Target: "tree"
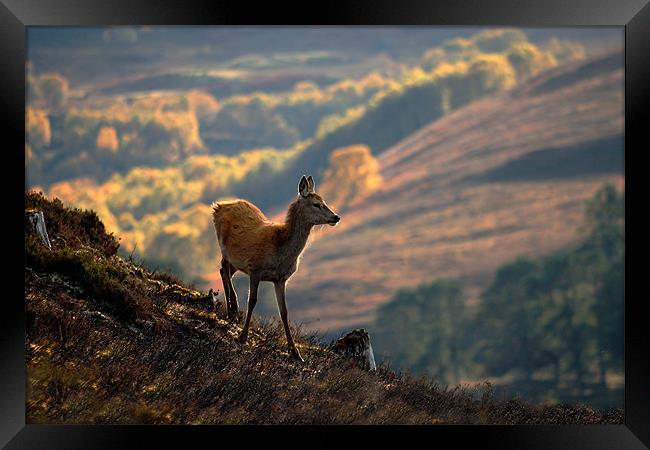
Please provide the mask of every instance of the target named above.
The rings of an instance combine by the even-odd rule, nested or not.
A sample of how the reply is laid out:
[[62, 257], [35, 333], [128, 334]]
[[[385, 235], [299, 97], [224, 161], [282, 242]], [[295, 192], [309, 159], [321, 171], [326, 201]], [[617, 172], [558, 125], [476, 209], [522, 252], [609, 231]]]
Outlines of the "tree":
[[612, 369], [618, 372], [623, 372], [624, 338], [624, 260], [613, 263], [604, 274], [602, 283], [596, 295], [595, 313], [598, 321], [598, 339], [600, 382], [605, 385], [606, 369]]
[[52, 111], [57, 112], [64, 106], [67, 100], [69, 92], [69, 85], [67, 79], [61, 75], [56, 73], [52, 73], [50, 74], [45, 74], [40, 76], [39, 81], [39, 90], [48, 108]]
[[559, 63], [562, 63], [568, 61], [583, 59], [587, 56], [583, 45], [577, 42], [575, 42], [560, 40], [556, 37], [552, 37], [546, 44], [546, 50], [552, 54]]
[[330, 156], [330, 165], [324, 174], [323, 182], [319, 189], [324, 198], [336, 208], [341, 209], [353, 202], [362, 198], [378, 189], [383, 182], [378, 161], [373, 157], [369, 148], [363, 144], [336, 149]]
[[506, 53], [507, 58], [516, 71], [519, 78], [537, 74], [543, 70], [558, 64], [552, 54], [543, 52], [533, 44], [526, 42], [518, 42], [511, 46]]
[[522, 370], [527, 381], [531, 381], [533, 372], [539, 367], [542, 356], [540, 341], [542, 333], [538, 326], [538, 320], [543, 305], [538, 296], [531, 295], [532, 279], [537, 269], [537, 264], [525, 259], [520, 259], [499, 269], [492, 283], [482, 296], [475, 324], [478, 331], [477, 357], [484, 366], [487, 374], [502, 375], [515, 368]]
[[598, 248], [602, 249], [608, 261], [612, 262], [621, 259], [624, 254], [624, 226], [625, 204], [624, 193], [619, 194], [613, 185], [607, 185], [600, 190], [595, 195], [586, 205], [586, 211], [587, 225], [590, 230], [589, 244]]
[[482, 54], [473, 59], [470, 63], [465, 81], [466, 85], [466, 90], [469, 92], [472, 99], [477, 99], [487, 94], [511, 88], [516, 84], [516, 75], [512, 66], [506, 57], [501, 54]]
[[459, 382], [465, 355], [462, 344], [466, 325], [466, 312], [464, 299], [459, 284], [453, 281], [438, 281], [430, 284], [421, 285], [411, 290], [400, 290], [391, 302], [382, 306], [379, 310], [376, 325], [373, 334], [376, 350], [389, 355], [391, 361], [395, 366], [418, 373], [427, 373], [444, 382], [450, 383]]
[[51, 141], [51, 128], [49, 119], [45, 111], [28, 107], [27, 110], [26, 126], [27, 130], [27, 142], [35, 152], [50, 145]]
[[119, 142], [115, 128], [105, 126], [100, 128], [96, 141], [96, 147], [100, 150], [104, 150], [110, 153], [116, 153], [119, 148]]
[[587, 202], [586, 209], [587, 224], [590, 230], [590, 235], [583, 247], [585, 251], [590, 250], [599, 254], [602, 260], [598, 271], [594, 277], [594, 284], [596, 288], [594, 312], [596, 316], [597, 326], [599, 376], [602, 386], [606, 386], [606, 373], [607, 369], [621, 370], [623, 358], [623, 322], [624, 300], [624, 222], [625, 206], [624, 193], [619, 194], [612, 185], [607, 185], [597, 192], [591, 200]]
[[598, 255], [592, 252], [576, 250], [547, 260], [544, 265], [545, 275], [545, 282], [550, 300], [551, 321], [546, 331], [561, 338], [563, 345], [563, 349], [555, 349], [563, 353], [559, 356], [567, 361], [570, 368], [576, 376], [576, 385], [581, 391], [584, 387], [584, 378], [589, 369], [589, 364], [596, 357], [595, 338], [597, 330], [593, 309], [595, 292], [593, 279], [597, 264]]

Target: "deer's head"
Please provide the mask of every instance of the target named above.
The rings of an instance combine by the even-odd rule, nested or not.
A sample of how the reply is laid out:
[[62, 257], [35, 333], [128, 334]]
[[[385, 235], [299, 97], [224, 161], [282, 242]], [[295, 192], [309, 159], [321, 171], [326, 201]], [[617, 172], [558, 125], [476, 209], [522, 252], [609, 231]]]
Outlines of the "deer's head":
[[302, 220], [311, 225], [318, 225], [327, 224], [334, 226], [341, 220], [340, 216], [333, 212], [322, 197], [315, 192], [315, 184], [312, 176], [305, 177], [304, 174], [300, 180], [298, 187], [298, 204], [300, 213]]

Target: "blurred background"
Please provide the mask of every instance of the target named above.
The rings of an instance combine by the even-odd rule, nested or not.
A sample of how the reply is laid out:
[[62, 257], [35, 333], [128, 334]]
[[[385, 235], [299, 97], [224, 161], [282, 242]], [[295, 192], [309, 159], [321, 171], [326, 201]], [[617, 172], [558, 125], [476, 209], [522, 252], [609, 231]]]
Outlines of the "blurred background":
[[[94, 209], [121, 243], [120, 253], [154, 269], [171, 271], [200, 290], [220, 289], [219, 252], [208, 206], [215, 200], [242, 197], [258, 205], [273, 221], [282, 220], [302, 174], [314, 175], [317, 191], [343, 217], [340, 226], [315, 229], [299, 269], [288, 284], [289, 319], [329, 340], [357, 326], [368, 329], [377, 358], [399, 370], [431, 376], [442, 385], [490, 381], [504, 397], [519, 395], [539, 403], [581, 402], [598, 407], [623, 406], [624, 173], [623, 126], [623, 28], [512, 28], [430, 27], [123, 27], [97, 28], [28, 27], [25, 185], [77, 207]], [[272, 286], [262, 282], [256, 314], [277, 316]], [[234, 279], [242, 305], [247, 295], [247, 278], [239, 273]]]

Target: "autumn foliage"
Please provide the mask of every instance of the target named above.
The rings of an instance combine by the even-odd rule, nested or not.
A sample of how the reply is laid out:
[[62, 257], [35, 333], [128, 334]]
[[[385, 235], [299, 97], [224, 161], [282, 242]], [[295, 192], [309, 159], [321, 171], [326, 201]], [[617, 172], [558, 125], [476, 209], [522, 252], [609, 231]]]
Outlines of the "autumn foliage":
[[330, 156], [330, 164], [324, 174], [324, 180], [319, 189], [323, 196], [332, 204], [341, 209], [376, 191], [381, 187], [382, 181], [379, 164], [372, 155], [370, 149], [364, 145], [358, 145], [336, 149]]

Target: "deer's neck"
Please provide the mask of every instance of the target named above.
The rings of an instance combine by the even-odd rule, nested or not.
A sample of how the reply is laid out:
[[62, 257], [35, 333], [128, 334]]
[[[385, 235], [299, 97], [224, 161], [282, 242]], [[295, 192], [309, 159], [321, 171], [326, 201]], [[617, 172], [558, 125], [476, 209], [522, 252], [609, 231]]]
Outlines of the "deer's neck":
[[292, 204], [288, 212], [284, 227], [285, 227], [285, 236], [281, 243], [281, 254], [289, 261], [295, 261], [300, 255], [304, 249], [308, 240], [312, 226], [312, 225], [302, 221], [296, 204]]

